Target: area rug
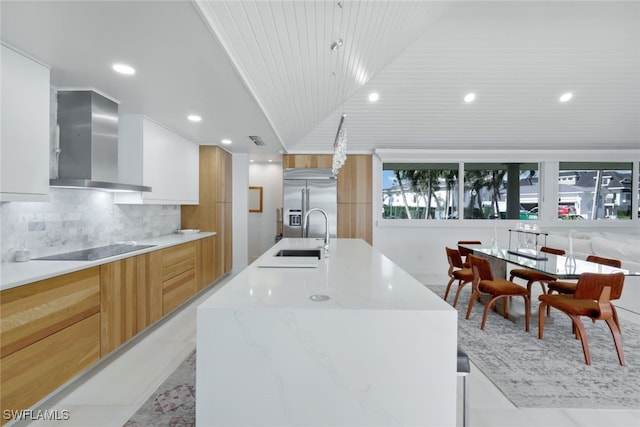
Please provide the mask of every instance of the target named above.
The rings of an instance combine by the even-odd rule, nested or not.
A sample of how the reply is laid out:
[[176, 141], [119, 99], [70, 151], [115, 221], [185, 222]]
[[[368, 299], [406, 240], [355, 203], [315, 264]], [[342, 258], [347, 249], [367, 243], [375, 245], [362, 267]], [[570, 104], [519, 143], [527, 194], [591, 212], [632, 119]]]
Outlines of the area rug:
[[195, 383], [196, 354], [194, 350], [154, 393], [124, 426], [127, 427], [158, 427], [162, 426], [179, 427], [195, 427]]
[[[620, 367], [610, 331], [603, 320], [594, 323], [584, 318], [591, 354], [591, 366], [585, 364], [581, 343], [572, 336], [571, 322], [568, 316], [558, 311], [552, 311], [552, 322], [545, 323], [544, 340], [538, 340], [537, 314], [532, 318], [530, 332], [525, 332], [523, 323], [514, 323], [491, 311], [483, 332], [480, 327], [484, 306], [476, 302], [469, 320], [465, 320], [470, 294], [470, 286], [464, 287], [457, 306], [459, 321], [459, 343], [465, 349], [474, 365], [500, 389], [507, 398], [520, 408], [581, 408], [604, 409], [640, 409], [640, 325], [620, 319], [625, 365]], [[426, 286], [442, 298], [445, 286]], [[449, 303], [453, 301], [453, 295], [449, 295]]]

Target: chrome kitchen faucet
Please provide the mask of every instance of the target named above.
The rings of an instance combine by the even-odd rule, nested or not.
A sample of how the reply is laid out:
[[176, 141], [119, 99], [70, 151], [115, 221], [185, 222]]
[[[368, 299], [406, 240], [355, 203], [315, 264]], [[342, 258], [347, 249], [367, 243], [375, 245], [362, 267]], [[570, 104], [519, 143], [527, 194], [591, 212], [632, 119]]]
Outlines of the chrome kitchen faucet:
[[302, 229], [303, 231], [303, 237], [308, 237], [308, 218], [311, 213], [315, 211], [319, 212], [324, 216], [325, 222], [325, 231], [324, 246], [325, 252], [329, 252], [329, 241], [330, 237], [329, 228], [329, 222], [327, 213], [323, 209], [319, 208], [312, 208], [306, 212], [304, 217]]

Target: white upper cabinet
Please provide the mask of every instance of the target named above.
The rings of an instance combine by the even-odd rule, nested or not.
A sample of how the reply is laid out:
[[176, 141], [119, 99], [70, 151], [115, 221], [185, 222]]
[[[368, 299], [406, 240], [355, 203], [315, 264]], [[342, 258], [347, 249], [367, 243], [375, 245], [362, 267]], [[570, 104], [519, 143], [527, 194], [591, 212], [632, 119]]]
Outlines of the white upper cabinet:
[[131, 204], [198, 204], [199, 194], [199, 146], [141, 115], [121, 115], [119, 119], [118, 166], [119, 182], [145, 185], [152, 187], [152, 192], [132, 193], [117, 193], [115, 197], [116, 203]]
[[50, 69], [4, 45], [0, 45], [1, 83], [0, 92], [1, 96], [0, 175], [0, 201], [48, 201], [49, 171]]

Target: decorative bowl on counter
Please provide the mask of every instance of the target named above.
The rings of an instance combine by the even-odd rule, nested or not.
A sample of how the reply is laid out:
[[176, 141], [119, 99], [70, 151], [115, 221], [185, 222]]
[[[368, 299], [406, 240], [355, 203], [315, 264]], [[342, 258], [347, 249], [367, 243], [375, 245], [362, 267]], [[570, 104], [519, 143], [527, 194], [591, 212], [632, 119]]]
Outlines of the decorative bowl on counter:
[[198, 229], [180, 229], [176, 230], [177, 235], [178, 234], [195, 234], [200, 232], [200, 230]]

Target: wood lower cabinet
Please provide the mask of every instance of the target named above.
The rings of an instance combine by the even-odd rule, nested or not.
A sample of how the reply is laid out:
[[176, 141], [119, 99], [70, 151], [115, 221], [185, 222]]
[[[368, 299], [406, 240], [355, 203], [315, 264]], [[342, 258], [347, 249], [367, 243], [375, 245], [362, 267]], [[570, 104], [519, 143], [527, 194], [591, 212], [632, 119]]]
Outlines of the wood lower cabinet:
[[[217, 241], [215, 235], [206, 238], [135, 256], [2, 291], [0, 297], [0, 410], [22, 410], [27, 409], [111, 352], [151, 324], [183, 303], [201, 289], [212, 283], [217, 278], [215, 257]], [[2, 417], [0, 424], [9, 422]]]
[[163, 311], [165, 315], [195, 294], [195, 282], [196, 276], [195, 269], [191, 269], [163, 282]]
[[2, 404], [2, 410], [20, 410], [29, 408], [43, 397], [52, 392], [69, 380], [95, 363], [100, 359], [100, 313], [95, 314], [7, 356], [0, 359], [0, 375], [2, 379], [2, 387], [0, 387], [0, 400]]
[[18, 350], [36, 342], [92, 315], [100, 312], [100, 272], [98, 266], [76, 272], [55, 277], [0, 292], [0, 302], [1, 336], [0, 357], [4, 357]]
[[197, 275], [196, 268], [199, 242], [190, 242], [162, 250], [162, 278], [163, 300], [163, 314], [166, 314], [184, 302], [196, 292], [196, 279]]
[[101, 296], [101, 356], [106, 355], [131, 338], [163, 315], [163, 292], [161, 278], [161, 263], [158, 256], [160, 250], [146, 254], [127, 258], [100, 266]]
[[[0, 361], [0, 394], [1, 410], [20, 410], [28, 408], [100, 359], [100, 272], [98, 266], [0, 292], [0, 320], [2, 357]], [[9, 421], [2, 418], [3, 423]]]
[[216, 240], [216, 236], [212, 236], [200, 240], [198, 257], [197, 260], [198, 262], [196, 270], [198, 275], [196, 289], [197, 292], [210, 284], [216, 279], [215, 256], [216, 252], [215, 249], [217, 241]]
[[195, 269], [196, 263], [196, 250], [197, 242], [188, 242], [190, 243], [181, 244], [162, 250], [162, 280], [165, 281], [179, 274], [191, 269]]

